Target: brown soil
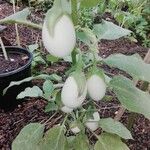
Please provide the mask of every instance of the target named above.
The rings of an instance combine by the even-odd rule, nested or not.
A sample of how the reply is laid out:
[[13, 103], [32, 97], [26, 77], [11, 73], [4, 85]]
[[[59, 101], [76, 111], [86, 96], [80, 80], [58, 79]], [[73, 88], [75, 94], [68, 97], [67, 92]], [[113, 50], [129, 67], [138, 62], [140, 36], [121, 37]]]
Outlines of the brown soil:
[[46, 114], [45, 114], [43, 109], [46, 103], [44, 101], [40, 100], [34, 101], [36, 100], [32, 100], [25, 103], [24, 103], [13, 111], [12, 112], [8, 112], [6, 113], [2, 111], [4, 110], [0, 110], [0, 149], [3, 150], [9, 150], [12, 142], [13, 140], [17, 135], [20, 131], [21, 128], [31, 122], [39, 122], [43, 121], [43, 122], [49, 118], [50, 117]]
[[[47, 103], [41, 99], [33, 99], [27, 101], [20, 105], [14, 110], [9, 112], [5, 112], [2, 110], [0, 110], [0, 149], [5, 150], [10, 150], [12, 141], [13, 141], [23, 127], [29, 123], [34, 122], [39, 122], [43, 123], [48, 120], [46, 128], [47, 129], [58, 123], [63, 118], [62, 114], [57, 114], [54, 112], [50, 114], [45, 113], [44, 110]], [[127, 39], [122, 38], [122, 39], [112, 41], [108, 41], [104, 40], [99, 44], [100, 54], [102, 57], [106, 57], [114, 53], [118, 53], [129, 54], [139, 53], [143, 58], [146, 53], [147, 49], [142, 47], [136, 43], [132, 42]], [[150, 150], [150, 121], [146, 119], [142, 116], [139, 116], [136, 121], [132, 129], [132, 133], [134, 140], [130, 140], [126, 142], [131, 150]], [[117, 112], [119, 108], [118, 102], [115, 100], [107, 102], [102, 101], [97, 104], [96, 105], [102, 118], [110, 117], [114, 117]], [[28, 27], [19, 26], [20, 39], [22, 47], [30, 44], [34, 44], [38, 36], [40, 40], [41, 32], [27, 28]], [[13, 25], [9, 25], [6, 30], [2, 33], [0, 35], [4, 37], [6, 42], [12, 45], [16, 45], [16, 41], [15, 36], [16, 36]], [[60, 72], [63, 74], [64, 70], [66, 69], [65, 64], [55, 64], [48, 67], [44, 68], [46, 73], [50, 73], [55, 72], [55, 73]], [[12, 6], [5, 2], [0, 5], [0, 18], [7, 16], [12, 13]], [[121, 72], [115, 69], [104, 67], [108, 71], [113, 74], [118, 74]], [[123, 116], [121, 121], [125, 123], [128, 119], [128, 111]], [[42, 15], [36, 14], [37, 18], [41, 18]]]
[[28, 59], [29, 59], [27, 55], [19, 53], [8, 53], [8, 60], [5, 60], [4, 55], [3, 57], [2, 53], [0, 53], [0, 65], [1, 63], [0, 68], [0, 74], [12, 71], [17, 69], [23, 66], [27, 63]]

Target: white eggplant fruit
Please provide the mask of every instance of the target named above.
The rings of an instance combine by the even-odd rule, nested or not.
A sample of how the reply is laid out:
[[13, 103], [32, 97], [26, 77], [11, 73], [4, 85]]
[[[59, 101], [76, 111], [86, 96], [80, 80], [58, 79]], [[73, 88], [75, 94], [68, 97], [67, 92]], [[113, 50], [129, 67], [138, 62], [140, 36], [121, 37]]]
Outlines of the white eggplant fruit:
[[98, 121], [100, 120], [100, 117], [98, 112], [94, 112], [93, 114], [93, 118], [95, 119], [88, 119], [88, 120], [85, 124], [85, 126], [91, 130], [92, 131], [94, 131], [98, 129], [99, 127]]
[[[87, 85], [85, 84], [83, 89], [83, 84], [81, 83], [82, 86], [79, 85], [79, 84], [73, 76], [69, 76], [71, 77], [68, 77], [64, 84], [63, 89], [62, 87], [61, 97], [62, 103], [66, 106], [73, 109], [80, 107], [84, 101], [86, 97], [87, 91]], [[82, 90], [79, 88], [82, 87]]]
[[73, 109], [66, 106], [64, 106], [61, 108], [61, 112], [62, 111], [65, 113], [70, 113], [74, 110]]
[[[55, 23], [53, 27], [53, 35], [51, 32], [52, 29], [49, 29], [50, 25], [48, 25], [49, 18], [48, 17], [53, 17], [53, 15], [48, 16], [46, 19], [45, 19], [42, 31], [42, 37], [43, 43], [48, 52], [52, 55], [56, 57], [64, 57], [68, 55], [72, 52], [74, 48], [76, 43], [76, 39], [75, 30], [73, 23], [71, 19], [68, 14], [64, 14], [60, 16], [59, 17]], [[52, 20], [51, 18], [49, 19]]]
[[103, 79], [99, 76], [95, 74], [91, 76], [90, 77], [87, 81], [87, 85], [88, 91], [89, 96], [95, 101], [99, 101], [100, 100], [105, 96], [106, 90], [106, 84]]

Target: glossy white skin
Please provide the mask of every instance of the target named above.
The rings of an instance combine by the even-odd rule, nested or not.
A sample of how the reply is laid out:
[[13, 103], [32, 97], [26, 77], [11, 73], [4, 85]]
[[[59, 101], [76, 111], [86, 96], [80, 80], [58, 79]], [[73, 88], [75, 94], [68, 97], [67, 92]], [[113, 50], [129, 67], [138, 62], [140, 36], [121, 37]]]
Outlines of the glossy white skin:
[[66, 106], [64, 106], [60, 109], [65, 113], [70, 113], [74, 110], [73, 109]]
[[86, 97], [87, 91], [87, 86], [85, 86], [85, 90], [84, 90], [82, 95], [80, 97], [79, 95], [78, 86], [75, 80], [71, 75], [70, 77], [68, 77], [64, 84], [63, 88], [62, 89], [61, 95], [61, 99], [64, 105], [70, 108], [74, 109], [81, 106]]
[[101, 78], [97, 75], [93, 75], [88, 79], [87, 83], [88, 91], [89, 96], [95, 101], [99, 101], [100, 100], [105, 96], [106, 90], [106, 84], [102, 78]]
[[72, 128], [71, 127], [71, 131], [75, 134], [79, 133], [80, 131], [80, 130], [77, 126]]
[[71, 20], [67, 15], [63, 15], [60, 19], [56, 24], [54, 28], [54, 34], [53, 38], [50, 34], [48, 30], [45, 21], [44, 23], [42, 31], [42, 39], [45, 47], [50, 54], [56, 57], [64, 57], [70, 54], [74, 48], [76, 43], [76, 39], [75, 30], [74, 26]]
[[88, 120], [85, 125], [87, 128], [88, 128], [92, 131], [94, 131], [98, 129], [99, 127], [98, 122], [100, 119], [99, 114], [100, 113], [97, 112], [93, 113], [93, 115], [94, 119], [88, 119]]

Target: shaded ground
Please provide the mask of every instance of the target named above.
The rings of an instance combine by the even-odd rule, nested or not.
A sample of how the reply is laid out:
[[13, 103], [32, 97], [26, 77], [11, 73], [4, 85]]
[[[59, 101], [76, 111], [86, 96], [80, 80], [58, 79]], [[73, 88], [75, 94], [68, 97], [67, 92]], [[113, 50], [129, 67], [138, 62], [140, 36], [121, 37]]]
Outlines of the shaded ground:
[[[0, 109], [0, 150], [10, 150], [11, 144], [14, 139], [23, 127], [29, 123], [34, 122], [39, 122], [43, 123], [47, 121], [46, 128], [49, 128], [55, 124], [60, 121], [63, 116], [59, 114], [58, 116], [55, 112], [49, 115], [43, 111], [47, 103], [41, 99], [32, 99], [20, 105], [14, 110], [10, 112], [5, 112]], [[142, 47], [135, 43], [131, 42], [127, 39], [122, 39], [112, 41], [108, 41], [104, 40], [100, 43], [99, 47], [101, 57], [105, 57], [111, 54], [121, 52], [119, 53], [130, 54], [139, 53], [143, 57], [147, 51], [147, 49]], [[131, 150], [146, 150], [150, 149], [150, 122], [141, 115], [136, 121], [134, 125], [132, 130], [132, 134], [134, 139], [127, 142]], [[25, 45], [34, 44], [38, 37], [40, 39], [41, 32], [36, 30], [32, 30], [26, 27], [19, 26], [19, 30], [21, 45], [27, 47]], [[102, 118], [108, 117], [112, 117], [116, 114], [119, 107], [117, 102], [114, 101], [110, 102], [101, 102], [97, 105], [100, 114]], [[10, 44], [11, 45], [16, 45], [15, 39], [16, 35], [14, 29], [14, 25], [9, 25], [6, 30], [2, 33], [0, 35], [5, 39], [6, 45]], [[2, 3], [0, 6], [0, 18], [7, 16], [12, 13], [12, 6], [6, 3]], [[46, 72], [59, 72], [59, 71], [63, 72], [65, 68], [62, 63], [51, 67], [46, 68]], [[40, 18], [41, 18], [41, 14], [36, 15], [31, 17], [35, 19], [35, 21], [42, 22]], [[125, 113], [121, 121], [125, 123], [128, 118], [128, 113]], [[116, 74], [116, 70], [110, 70], [115, 74]]]

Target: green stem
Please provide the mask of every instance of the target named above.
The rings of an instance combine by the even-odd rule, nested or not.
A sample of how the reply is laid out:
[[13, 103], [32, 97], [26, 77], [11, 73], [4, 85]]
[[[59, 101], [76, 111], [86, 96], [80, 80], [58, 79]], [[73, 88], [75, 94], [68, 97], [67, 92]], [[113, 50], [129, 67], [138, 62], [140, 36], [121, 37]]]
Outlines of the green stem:
[[8, 56], [4, 45], [2, 40], [0, 36], [0, 43], [4, 56], [5, 60], [8, 60]]
[[95, 54], [97, 53], [94, 51], [92, 51], [94, 60], [93, 61], [93, 66], [96, 67], [97, 65], [97, 60]]
[[54, 88], [62, 88], [64, 84], [62, 83], [58, 83], [60, 84], [56, 84], [55, 83]]
[[71, 4], [72, 12], [72, 18], [74, 25], [77, 25], [78, 23], [78, 17], [77, 13], [78, 15], [77, 10], [77, 0], [71, 0]]
[[104, 2], [102, 4], [102, 10], [99, 11], [99, 12], [102, 16], [104, 14], [107, 7], [109, 3], [109, 0], [104, 0]]
[[89, 64], [84, 67], [84, 71], [85, 70], [92, 66], [94, 64], [92, 63]]
[[54, 3], [54, 5], [52, 6], [59, 7], [62, 5], [61, 0], [55, 0]]
[[62, 124], [62, 128], [64, 126], [69, 114], [67, 114], [64, 119], [63, 123]]
[[42, 25], [40, 25], [33, 23], [29, 21], [18, 21], [14, 20], [10, 20], [8, 21], [0, 21], [0, 24], [15, 24], [15, 23], [23, 25], [37, 29], [38, 29], [42, 30]]
[[71, 54], [73, 66], [74, 65], [76, 64], [76, 56], [77, 52], [76, 54], [76, 49], [74, 49]]
[[101, 142], [99, 136], [93, 131], [88, 128], [89, 131]]
[[75, 64], [77, 64], [76, 69], [76, 70], [80, 72], [81, 71], [82, 71], [83, 66], [82, 53], [80, 49], [78, 49], [79, 54], [79, 58], [77, 63]]

